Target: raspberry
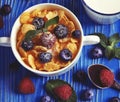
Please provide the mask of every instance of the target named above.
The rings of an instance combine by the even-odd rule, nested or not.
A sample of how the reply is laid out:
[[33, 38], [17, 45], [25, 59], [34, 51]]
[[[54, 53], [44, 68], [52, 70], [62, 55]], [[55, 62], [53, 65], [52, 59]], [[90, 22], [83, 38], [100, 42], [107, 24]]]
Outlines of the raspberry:
[[35, 90], [34, 85], [30, 78], [26, 77], [21, 80], [18, 88], [20, 93], [27, 94], [35, 93], [34, 92]]
[[64, 101], [68, 100], [72, 94], [72, 88], [68, 85], [62, 85], [57, 87], [53, 90], [54, 92], [57, 96], [58, 98]]
[[108, 87], [112, 86], [114, 81], [114, 74], [110, 71], [106, 69], [104, 69], [100, 71], [100, 80], [103, 86]]
[[54, 35], [50, 33], [50, 34], [45, 33], [43, 34], [42, 35], [40, 39], [41, 42], [43, 46], [47, 47], [48, 49], [52, 48], [56, 40], [56, 39], [55, 35]]

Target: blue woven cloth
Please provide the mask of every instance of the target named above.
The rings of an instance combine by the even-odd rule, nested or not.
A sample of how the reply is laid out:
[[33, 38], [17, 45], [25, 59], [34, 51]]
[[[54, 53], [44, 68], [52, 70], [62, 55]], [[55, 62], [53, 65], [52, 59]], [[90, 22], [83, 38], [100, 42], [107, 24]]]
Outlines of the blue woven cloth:
[[[118, 77], [118, 75], [120, 68], [120, 61], [117, 59], [108, 60], [105, 58], [93, 59], [89, 58], [90, 52], [89, 54], [90, 49], [94, 47], [95, 46], [84, 46], [82, 50], [81, 56], [79, 60], [72, 70], [62, 75], [55, 77], [44, 77], [38, 76], [30, 72], [21, 66], [18, 70], [14, 70], [10, 69], [9, 65], [16, 60], [12, 52], [11, 48], [1, 47], [0, 48], [0, 102], [40, 102], [41, 95], [42, 96], [47, 94], [44, 87], [45, 83], [50, 79], [54, 79], [58, 78], [63, 80], [66, 81], [71, 84], [75, 90], [77, 95], [77, 102], [82, 102], [80, 99], [80, 94], [82, 90], [92, 88], [94, 92], [94, 96], [91, 102], [108, 102], [108, 100], [112, 97], [117, 96], [115, 97], [120, 97], [120, 92], [112, 89], [111, 88], [103, 90], [98, 89], [93, 86], [90, 81], [88, 81], [88, 85], [84, 85], [79, 82], [77, 82], [73, 81], [73, 75], [76, 71], [80, 70], [84, 70], [86, 72], [89, 65], [97, 63], [106, 65], [111, 68], [111, 70], [115, 73], [115, 77], [117, 81], [120, 81], [120, 73]], [[84, 10], [80, 0], [0, 0], [0, 6], [5, 5], [3, 4], [8, 4], [12, 7], [12, 11], [8, 16], [4, 16], [3, 18], [4, 22], [4, 26], [0, 31], [0, 37], [3, 36], [10, 36], [11, 30], [15, 20], [24, 10], [33, 5], [43, 3], [54, 3], [62, 5], [71, 10], [77, 17], [80, 21], [82, 25], [84, 33], [84, 35], [88, 35], [95, 32], [100, 32], [106, 34], [106, 36], [110, 36], [116, 32], [120, 33], [120, 20], [110, 25], [103, 25], [95, 23], [87, 16]], [[35, 86], [35, 93], [33, 94], [27, 95], [19, 94], [17, 91], [17, 87], [20, 80], [26, 76], [30, 76]]]

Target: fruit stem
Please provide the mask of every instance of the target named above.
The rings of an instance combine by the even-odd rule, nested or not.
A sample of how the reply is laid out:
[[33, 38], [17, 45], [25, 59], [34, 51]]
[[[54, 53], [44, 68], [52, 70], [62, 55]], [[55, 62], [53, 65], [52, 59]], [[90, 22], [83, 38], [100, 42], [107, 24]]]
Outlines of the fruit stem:
[[114, 80], [113, 85], [111, 87], [115, 89], [120, 90], [120, 83], [118, 83], [118, 82]]

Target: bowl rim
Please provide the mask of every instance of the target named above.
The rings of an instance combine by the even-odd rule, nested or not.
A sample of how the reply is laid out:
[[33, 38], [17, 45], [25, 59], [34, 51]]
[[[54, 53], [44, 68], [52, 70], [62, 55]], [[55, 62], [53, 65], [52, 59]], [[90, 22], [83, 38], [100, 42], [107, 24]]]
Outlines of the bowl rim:
[[[57, 75], [64, 73], [65, 70], [70, 69], [70, 66], [74, 65], [75, 61], [78, 60], [79, 56], [80, 56], [83, 45], [83, 30], [80, 22], [73, 12], [68, 9], [65, 7], [61, 5], [52, 3], [40, 3], [42, 4], [37, 4], [30, 7], [23, 11], [17, 18], [14, 23], [13, 27], [12, 28], [11, 35], [10, 39], [11, 38], [11, 45], [12, 51], [17, 60], [18, 60], [23, 67], [32, 72], [42, 76]], [[38, 7], [38, 6], [42, 6], [41, 5], [45, 6], [44, 5], [54, 6], [58, 6], [58, 7], [63, 9], [70, 13], [71, 16], [72, 14], [73, 18], [75, 18], [78, 23], [81, 33], [81, 40], [80, 44], [81, 44], [79, 47], [79, 49], [76, 56], [75, 57], [69, 65], [65, 67], [58, 70], [49, 72], [37, 70], [38, 69], [34, 69], [24, 63], [21, 58], [16, 48], [16, 40], [15, 42], [12, 38], [16, 38], [14, 33], [15, 27], [19, 22], [20, 24], [19, 19], [20, 17], [22, 13], [23, 13], [30, 10], [34, 8], [34, 9]]]
[[93, 9], [88, 5], [86, 3], [84, 0], [81, 0], [82, 4], [92, 11], [98, 14], [105, 16], [112, 16], [119, 15], [120, 13], [120, 11], [119, 11], [115, 13], [105, 13], [99, 12]]

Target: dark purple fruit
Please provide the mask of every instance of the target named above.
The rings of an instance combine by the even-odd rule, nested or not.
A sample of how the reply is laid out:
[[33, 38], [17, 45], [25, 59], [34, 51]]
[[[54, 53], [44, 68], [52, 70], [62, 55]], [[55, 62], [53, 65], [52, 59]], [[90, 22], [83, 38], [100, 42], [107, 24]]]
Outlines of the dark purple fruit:
[[5, 6], [4, 4], [0, 10], [0, 14], [4, 16], [4, 15], [8, 15], [11, 11], [12, 10], [10, 6], [10, 5], [5, 4]]
[[80, 38], [81, 34], [80, 30], [76, 30], [72, 32], [72, 37], [75, 38]]
[[40, 62], [45, 63], [50, 62], [52, 58], [52, 54], [48, 52], [42, 52], [39, 54], [39, 58]]
[[112, 97], [114, 98], [111, 98], [110, 102], [120, 102], [120, 98], [116, 97]]
[[40, 102], [51, 102], [51, 100], [50, 96], [46, 96], [48, 95], [42, 97]]
[[77, 80], [81, 82], [85, 82], [87, 77], [86, 73], [83, 71], [81, 70], [76, 72], [76, 76]]
[[33, 47], [33, 42], [30, 40], [26, 40], [28, 41], [24, 40], [21, 45], [22, 48], [26, 51], [28, 51], [32, 49]]
[[43, 33], [41, 36], [40, 41], [41, 39], [41, 44], [49, 49], [52, 48], [52, 47], [54, 44], [56, 40], [56, 39], [55, 35], [54, 35], [50, 33], [51, 34]]
[[45, 21], [44, 22], [43, 18], [37, 18], [39, 17], [35, 18], [34, 18], [32, 23], [35, 27], [37, 30], [38, 30], [44, 27]]
[[64, 49], [60, 51], [59, 55], [61, 60], [66, 61], [68, 61], [72, 59], [72, 54], [70, 50], [68, 49]]
[[101, 48], [99, 47], [95, 47], [95, 48], [91, 50], [92, 59], [93, 58], [99, 58], [103, 56], [103, 52]]
[[56, 26], [54, 30], [54, 32], [57, 38], [62, 39], [60, 38], [65, 38], [67, 36], [68, 32], [68, 28], [64, 25], [59, 24], [59, 25]]
[[4, 17], [0, 16], [0, 28], [3, 28], [4, 22], [3, 23], [3, 18]]

